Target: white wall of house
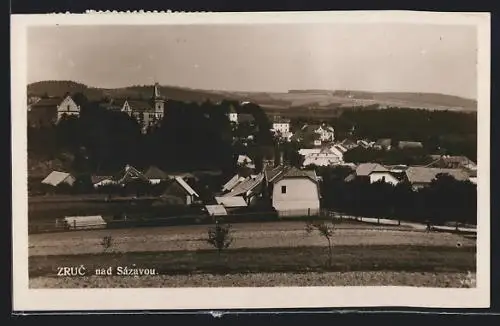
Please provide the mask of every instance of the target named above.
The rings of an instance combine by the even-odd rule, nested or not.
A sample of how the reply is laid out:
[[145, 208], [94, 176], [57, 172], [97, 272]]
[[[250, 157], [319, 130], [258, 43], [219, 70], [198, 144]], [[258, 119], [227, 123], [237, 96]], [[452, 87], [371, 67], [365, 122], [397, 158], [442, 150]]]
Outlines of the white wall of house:
[[375, 172], [370, 174], [370, 183], [374, 183], [379, 181], [383, 181], [387, 183], [391, 183], [393, 185], [397, 185], [399, 182], [400, 181], [391, 174], [386, 172]]
[[282, 122], [280, 123], [273, 123], [273, 130], [277, 131], [284, 134], [289, 132], [290, 130], [290, 123]]
[[334, 141], [334, 131], [332, 130], [327, 129], [326, 127], [324, 128], [320, 126], [315, 132], [319, 134], [320, 136], [320, 140], [326, 142], [330, 141]]
[[309, 210], [313, 213], [316, 213], [320, 208], [319, 194], [317, 184], [310, 179], [306, 178], [284, 178], [273, 185], [273, 192], [272, 201], [273, 207], [277, 210], [280, 215], [291, 215], [289, 213], [294, 211], [296, 212]]
[[231, 122], [238, 123], [238, 114], [235, 112], [231, 112], [233, 113], [229, 113], [229, 121]]
[[58, 114], [57, 121], [59, 121], [64, 115], [69, 116], [79, 116], [80, 112], [80, 108], [73, 100], [70, 96], [67, 96], [61, 103], [57, 108], [57, 116]]
[[338, 164], [342, 162], [342, 158], [335, 154], [327, 153], [319, 153], [317, 154], [311, 154], [305, 157], [303, 164], [304, 167], [308, 165], [322, 166], [326, 166]]

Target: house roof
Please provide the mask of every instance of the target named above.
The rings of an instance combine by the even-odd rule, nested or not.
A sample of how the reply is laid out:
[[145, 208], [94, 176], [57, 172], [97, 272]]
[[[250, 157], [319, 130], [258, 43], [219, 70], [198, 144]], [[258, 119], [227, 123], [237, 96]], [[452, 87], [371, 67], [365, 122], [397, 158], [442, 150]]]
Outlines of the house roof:
[[246, 202], [242, 196], [232, 196], [228, 197], [215, 197], [216, 202], [220, 205], [222, 205], [227, 208], [244, 207], [248, 206]]
[[145, 181], [149, 180], [138, 170], [132, 166], [128, 165], [126, 165], [124, 169], [123, 175], [120, 174], [119, 176], [114, 179], [120, 183], [121, 183], [133, 180], [140, 179]]
[[357, 166], [356, 171], [356, 175], [359, 176], [368, 176], [373, 172], [388, 172], [389, 170], [383, 166], [377, 163], [362, 163]]
[[110, 176], [98, 176], [95, 175], [91, 176], [91, 181], [94, 185], [95, 184], [105, 180], [110, 180], [114, 179]]
[[150, 180], [155, 179], [167, 179], [168, 177], [168, 175], [163, 171], [157, 167], [155, 166], [150, 166], [146, 172], [144, 174], [145, 177]]
[[224, 206], [220, 205], [206, 205], [205, 207], [210, 216], [224, 216], [228, 215], [226, 210]]
[[52, 171], [46, 178], [42, 180], [42, 183], [47, 184], [54, 186], [56, 186], [61, 183], [70, 176], [71, 176], [71, 174], [64, 172], [56, 171]]
[[175, 179], [184, 189], [188, 194], [194, 196], [199, 197], [199, 196], [182, 178], [177, 176]]
[[252, 160], [246, 155], [239, 155], [237, 161], [238, 164], [243, 164], [246, 160], [246, 163], [252, 163]]
[[225, 191], [229, 191], [233, 189], [234, 187], [246, 179], [238, 174], [236, 174], [225, 184], [223, 186], [222, 190]]
[[272, 182], [274, 179], [276, 177], [281, 173], [283, 172], [283, 166], [278, 166], [273, 168], [267, 167], [266, 168], [264, 171], [265, 178], [267, 182]]
[[255, 176], [251, 176], [247, 178], [242, 182], [237, 185], [228, 193], [222, 196], [227, 197], [242, 195], [248, 192], [248, 191], [252, 191], [255, 188], [262, 182], [264, 178], [264, 175], [265, 174], [261, 173]]
[[290, 123], [290, 119], [281, 117], [282, 116], [274, 116], [273, 119], [273, 123]]
[[451, 176], [460, 181], [464, 181], [469, 179], [469, 175], [464, 171], [460, 169], [445, 169], [439, 168], [417, 167], [409, 167], [406, 171], [406, 175], [408, 179], [412, 183], [431, 183], [433, 179], [435, 179], [438, 174], [447, 174]]
[[285, 167], [283, 173], [280, 174], [274, 181], [274, 182], [278, 182], [280, 180], [287, 178], [308, 178], [317, 183], [317, 178], [316, 174], [314, 170], [301, 170], [295, 167]]
[[153, 107], [150, 101], [146, 100], [133, 99], [131, 100], [127, 100], [128, 103], [130, 107], [133, 111], [146, 111], [153, 110]]

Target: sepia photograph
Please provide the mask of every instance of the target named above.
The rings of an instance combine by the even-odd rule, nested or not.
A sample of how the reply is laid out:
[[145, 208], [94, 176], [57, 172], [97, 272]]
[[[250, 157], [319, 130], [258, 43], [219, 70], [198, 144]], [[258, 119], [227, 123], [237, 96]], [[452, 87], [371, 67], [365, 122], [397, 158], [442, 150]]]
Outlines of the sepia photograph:
[[[25, 301], [29, 293], [58, 289], [86, 297], [80, 303], [91, 301], [93, 289], [170, 290], [169, 300], [205, 300], [205, 306], [219, 302], [250, 301], [250, 291], [266, 290], [262, 305], [269, 306], [273, 298], [318, 304], [315, 289], [330, 296], [326, 303], [362, 306], [364, 290], [379, 289], [366, 295], [368, 306], [410, 304], [413, 291], [455, 291], [431, 298], [433, 292], [420, 292], [421, 305], [438, 305], [438, 298], [448, 297], [446, 305], [484, 305], [489, 303], [489, 16], [484, 14], [359, 13], [145, 14], [26, 15], [11, 18], [20, 38], [13, 42], [13, 195], [14, 272]], [[224, 299], [209, 297], [210, 289], [238, 290]], [[113, 301], [126, 292], [115, 292]], [[189, 293], [188, 299], [180, 299], [181, 293]], [[136, 298], [143, 301], [147, 291]]]

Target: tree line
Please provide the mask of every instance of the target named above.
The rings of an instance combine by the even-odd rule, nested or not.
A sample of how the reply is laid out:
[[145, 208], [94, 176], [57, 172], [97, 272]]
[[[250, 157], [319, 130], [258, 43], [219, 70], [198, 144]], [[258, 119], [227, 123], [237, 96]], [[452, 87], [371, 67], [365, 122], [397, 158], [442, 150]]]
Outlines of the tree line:
[[449, 221], [471, 224], [476, 224], [477, 218], [477, 186], [469, 181], [458, 181], [452, 177], [444, 174], [438, 176], [426, 187], [416, 190], [405, 180], [395, 186], [381, 181], [371, 184], [368, 180], [358, 179], [348, 182], [344, 180], [353, 171], [348, 167], [322, 167], [316, 170], [323, 180], [321, 184], [322, 206], [348, 215], [405, 220], [420, 222], [428, 221], [433, 224], [442, 224]]
[[254, 115], [256, 130], [254, 142], [257, 147], [272, 144], [273, 139], [269, 129], [270, 124], [265, 114], [259, 106], [251, 104], [241, 107], [237, 104], [226, 101], [216, 104], [209, 102], [199, 103], [188, 103], [177, 101], [168, 101], [165, 105], [165, 114], [162, 120], [147, 130], [144, 135], [141, 131], [141, 125], [137, 120], [123, 112], [108, 110], [100, 106], [99, 102], [88, 101], [78, 94], [79, 103], [82, 103], [80, 117], [63, 117], [56, 125], [40, 127], [28, 127], [28, 147], [29, 157], [41, 160], [50, 160], [58, 157], [63, 153], [72, 158], [72, 170], [83, 173], [97, 173], [103, 175], [114, 173], [128, 164], [144, 169], [152, 165], [171, 171], [218, 170], [228, 174], [234, 172], [237, 153], [233, 143], [233, 128], [227, 117], [231, 105], [235, 105], [239, 111]]

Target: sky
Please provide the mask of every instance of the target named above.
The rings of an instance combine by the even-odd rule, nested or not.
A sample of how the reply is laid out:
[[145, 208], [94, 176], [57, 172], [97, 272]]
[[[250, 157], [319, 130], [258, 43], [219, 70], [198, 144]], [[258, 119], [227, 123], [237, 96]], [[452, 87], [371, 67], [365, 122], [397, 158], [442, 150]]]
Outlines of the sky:
[[284, 92], [292, 89], [310, 89], [419, 92], [441, 93], [475, 99], [477, 88], [477, 39], [475, 26], [414, 24], [322, 24], [270, 25], [192, 25], [146, 26], [55, 26], [30, 27], [28, 34], [28, 83], [45, 80], [72, 80], [96, 87], [112, 88], [136, 85], [150, 85], [156, 81], [163, 85], [215, 90], [240, 91]]

